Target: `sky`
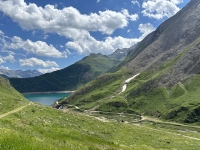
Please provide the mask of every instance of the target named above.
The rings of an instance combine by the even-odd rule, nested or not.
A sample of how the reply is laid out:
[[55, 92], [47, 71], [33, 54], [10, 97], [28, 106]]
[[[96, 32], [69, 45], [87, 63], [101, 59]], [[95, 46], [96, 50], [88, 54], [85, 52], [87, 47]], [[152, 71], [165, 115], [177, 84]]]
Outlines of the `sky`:
[[51, 72], [57, 70], [62, 69], [78, 61], [92, 53], [100, 53], [105, 55], [109, 55], [119, 48], [128, 48], [139, 42], [147, 35], [158, 27], [161, 23], [175, 14], [191, 0], [0, 0], [0, 69], [17, 70], [21, 69], [22, 70], [35, 69], [43, 73]]

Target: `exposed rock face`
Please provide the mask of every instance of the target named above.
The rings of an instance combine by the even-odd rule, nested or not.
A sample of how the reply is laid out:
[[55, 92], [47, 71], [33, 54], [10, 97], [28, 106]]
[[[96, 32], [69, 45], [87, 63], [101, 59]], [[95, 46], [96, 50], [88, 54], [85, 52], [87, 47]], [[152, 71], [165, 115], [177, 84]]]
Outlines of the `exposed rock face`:
[[117, 60], [121, 61], [125, 59], [128, 54], [128, 52], [131, 51], [129, 50], [133, 48], [124, 48], [122, 49], [118, 49], [112, 54], [108, 56], [110, 57]]
[[200, 14], [200, 0], [191, 0], [191, 2], [174, 16], [167, 20], [162, 24], [156, 30], [150, 34], [134, 48], [132, 49], [127, 57], [121, 64], [123, 64], [127, 70], [132, 70], [133, 74], [135, 74], [144, 71], [153, 70], [157, 71], [163, 69], [160, 67], [165, 67], [171, 64], [170, 69], [166, 69], [163, 76], [164, 78], [160, 81], [159, 85], [173, 85], [179, 81], [183, 81], [189, 77], [193, 74], [196, 74], [200, 72]]

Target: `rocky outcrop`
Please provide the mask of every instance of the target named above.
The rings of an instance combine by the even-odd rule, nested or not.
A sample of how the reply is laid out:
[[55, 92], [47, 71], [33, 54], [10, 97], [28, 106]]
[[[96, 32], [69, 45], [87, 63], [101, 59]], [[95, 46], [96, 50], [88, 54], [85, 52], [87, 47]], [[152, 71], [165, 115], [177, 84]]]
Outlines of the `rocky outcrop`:
[[163, 85], [172, 86], [180, 81], [184, 81], [191, 76], [190, 75], [199, 73], [200, 67], [200, 20], [200, 0], [191, 0], [191, 2], [174, 16], [167, 20], [158, 27], [155, 31], [150, 34], [134, 48], [130, 52], [125, 60], [119, 65], [123, 66], [127, 70], [132, 71], [133, 74], [140, 72], [152, 70], [156, 71], [160, 71], [162, 66], [164, 69], [163, 74], [164, 79], [160, 78], [159, 85]]

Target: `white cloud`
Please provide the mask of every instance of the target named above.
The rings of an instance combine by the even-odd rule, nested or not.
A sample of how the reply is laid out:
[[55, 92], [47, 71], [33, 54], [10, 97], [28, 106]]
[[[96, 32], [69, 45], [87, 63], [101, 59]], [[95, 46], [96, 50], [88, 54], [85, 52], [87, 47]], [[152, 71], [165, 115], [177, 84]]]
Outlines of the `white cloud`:
[[183, 0], [170, 0], [171, 2], [175, 4], [179, 4], [183, 2]]
[[13, 62], [15, 62], [15, 59], [13, 55], [11, 54], [7, 55], [9, 56], [1, 56], [0, 54], [0, 64], [5, 63], [8, 61]]
[[95, 1], [98, 3], [101, 1], [99, 0]]
[[18, 22], [23, 29], [41, 29], [47, 32], [53, 32], [58, 33], [64, 35], [69, 38], [72, 37], [66, 33], [70, 29], [78, 30], [93, 31], [99, 31], [106, 34], [112, 34], [113, 31], [119, 28], [127, 27], [129, 16], [125, 15], [121, 12], [112, 11], [110, 10], [100, 11], [97, 13], [91, 13], [90, 15], [82, 14], [75, 8], [71, 7], [66, 7], [62, 9], [57, 9], [52, 5], [47, 5], [43, 8], [39, 7], [35, 4], [31, 3], [27, 4], [22, 0], [10, 0], [8, 1], [1, 1], [0, 6], [0, 10], [10, 17], [15, 21]]
[[50, 60], [44, 61], [37, 58], [32, 58], [34, 57], [27, 59], [21, 59], [19, 60], [20, 66], [32, 66], [32, 67], [36, 66], [51, 67], [58, 67], [58, 64], [54, 61], [48, 61]]
[[4, 35], [4, 34], [0, 29], [0, 45], [1, 51], [4, 51], [9, 53], [9, 56], [6, 57], [5, 60], [10, 60], [8, 61], [14, 62], [15, 61], [13, 56], [15, 53], [11, 51], [7, 51], [10, 50], [17, 50], [21, 49], [27, 52], [27, 53], [31, 53], [39, 56], [43, 56], [55, 58], [66, 58], [68, 53], [67, 51], [61, 52], [58, 50], [52, 45], [50, 44], [49, 46], [46, 42], [40, 41], [38, 41], [34, 42], [30, 40], [29, 39], [25, 41], [23, 40], [19, 37], [15, 36], [11, 38]]
[[49, 45], [45, 42], [41, 41], [38, 41], [34, 42], [30, 40], [23, 41], [20, 37], [14, 36], [11, 40], [11, 42], [8, 42], [6, 43], [4, 48], [16, 50], [18, 49], [22, 49], [29, 53], [31, 53], [39, 56], [43, 56], [57, 58], [67, 57], [67, 52], [61, 52], [54, 47], [53, 45]]
[[5, 62], [6, 61], [15, 62], [15, 59], [13, 55], [12, 54], [8, 54], [10, 55], [4, 57]]
[[0, 65], [0, 69], [10, 70], [9, 67], [1, 66]]
[[177, 7], [177, 4], [179, 4], [184, 1], [180, 0], [149, 0], [144, 2], [143, 1], [142, 8], [144, 8], [143, 12], [142, 10], [143, 15], [148, 17], [153, 18], [158, 20], [166, 17], [168, 18], [172, 16], [178, 12], [181, 9]]
[[138, 14], [134, 14], [130, 15], [128, 11], [129, 10], [123, 9], [122, 8], [122, 13], [130, 19], [130, 20], [135, 21], [139, 18]]
[[129, 29], [128, 28], [127, 33], [130, 33], [131, 31], [131, 29]]
[[113, 53], [116, 49], [121, 48], [128, 48], [133, 45], [139, 41], [139, 39], [132, 39], [124, 38], [120, 36], [112, 38], [113, 37], [108, 37], [104, 40], [106, 41], [97, 41], [94, 39], [93, 38], [80, 40], [75, 42], [70, 42], [66, 43], [66, 46], [69, 48], [77, 50], [79, 53], [83, 53], [88, 54], [93, 52], [97, 53], [101, 52], [103, 54], [109, 54]]
[[44, 39], [47, 39], [49, 36], [50, 35], [46, 35], [45, 34]]
[[144, 24], [140, 24], [138, 28], [138, 30], [143, 34], [138, 38], [134, 38], [130, 39], [121, 37], [122, 36], [114, 37], [108, 37], [104, 40], [106, 41], [97, 41], [93, 38], [89, 37], [91, 38], [84, 39], [74, 42], [70, 42], [66, 43], [66, 46], [69, 48], [77, 50], [80, 53], [91, 53], [91, 49], [92, 50], [93, 50], [92, 52], [96, 52], [96, 53], [100, 52], [104, 54], [109, 54], [113, 53], [116, 49], [120, 48], [128, 48], [132, 46], [143, 39], [146, 36], [150, 33], [155, 30], [155, 28], [152, 24], [148, 23]]
[[60, 70], [60, 68], [53, 67], [49, 69], [40, 69], [39, 67], [38, 71], [44, 74], [45, 73], [49, 73], [55, 71]]
[[[46, 33], [56, 33], [67, 38], [71, 40], [70, 42], [66, 43], [67, 48], [75, 49], [80, 53], [100, 52], [104, 54], [110, 54], [117, 48], [131, 47], [138, 39], [129, 39], [121, 37], [116, 37], [114, 38], [108, 37], [103, 41], [98, 41], [90, 35], [90, 31], [96, 31], [100, 32], [104, 34], [111, 34], [117, 29], [126, 27], [130, 21], [136, 21], [138, 18], [138, 14], [129, 14], [128, 10], [124, 9], [119, 12], [109, 10], [101, 11], [97, 13], [92, 13], [88, 15], [80, 13], [76, 8], [70, 7], [66, 7], [62, 9], [58, 9], [51, 5], [47, 5], [43, 8], [44, 7], [39, 7], [35, 4], [31, 3], [27, 4], [22, 0], [11, 0], [7, 1], [1, 1], [0, 6], [0, 11], [9, 16], [16, 22], [24, 29], [29, 30], [33, 30], [38, 29], [42, 30]], [[66, 53], [62, 53], [57, 50], [52, 46], [40, 41], [34, 42], [27, 40], [26, 41], [18, 40], [9, 47], [12, 48], [22, 48], [27, 51], [41, 56], [55, 57], [59, 58], [60, 57], [66, 56]], [[117, 40], [120, 44], [116, 43]], [[53, 53], [49, 52], [50, 49]], [[119, 39], [123, 41], [119, 42]]]
[[147, 23], [145, 24], [140, 24], [138, 30], [139, 28], [139, 30], [142, 34], [140, 38], [142, 40], [144, 38], [150, 33], [155, 30], [155, 28], [151, 23]]
[[0, 57], [0, 64], [5, 63], [4, 59]]
[[133, 3], [131, 4], [138, 5], [138, 7], [140, 7], [140, 3], [136, 0], [134, 0], [130, 1]]

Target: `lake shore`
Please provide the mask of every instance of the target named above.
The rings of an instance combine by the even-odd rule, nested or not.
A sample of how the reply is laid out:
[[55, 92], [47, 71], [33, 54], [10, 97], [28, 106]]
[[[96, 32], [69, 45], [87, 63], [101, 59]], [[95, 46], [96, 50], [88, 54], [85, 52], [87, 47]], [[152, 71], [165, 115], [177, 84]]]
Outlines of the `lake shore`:
[[46, 92], [32, 92], [20, 93], [24, 95], [29, 94], [49, 94], [62, 93], [73, 93], [75, 91], [50, 91]]

